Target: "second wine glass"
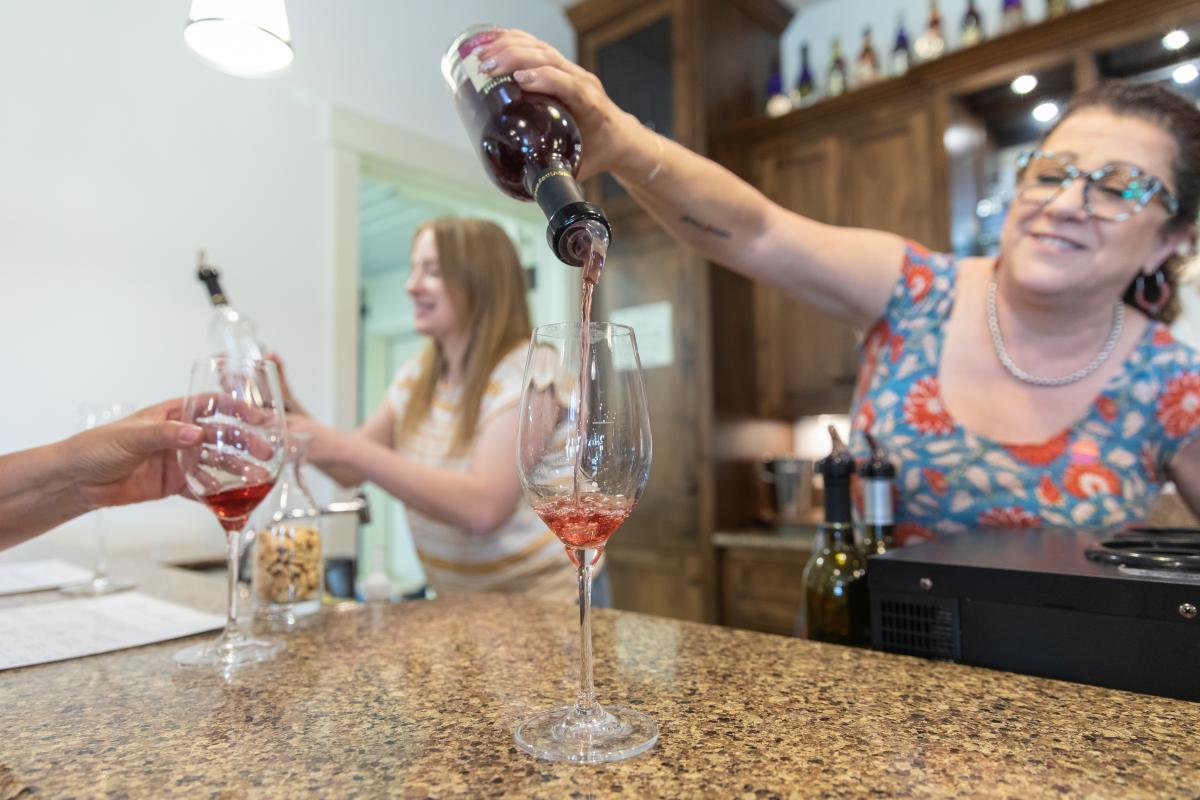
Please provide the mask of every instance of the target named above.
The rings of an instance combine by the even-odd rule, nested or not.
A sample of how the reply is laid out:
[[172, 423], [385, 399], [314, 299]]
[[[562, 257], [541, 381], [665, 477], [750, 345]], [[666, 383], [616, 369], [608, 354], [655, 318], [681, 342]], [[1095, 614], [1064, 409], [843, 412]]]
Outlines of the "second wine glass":
[[525, 496], [539, 516], [564, 544], [578, 574], [581, 660], [580, 687], [575, 704], [541, 712], [521, 721], [515, 732], [516, 743], [523, 750], [543, 759], [590, 763], [620, 760], [648, 750], [658, 739], [658, 725], [646, 715], [627, 708], [602, 706], [595, 697], [591, 645], [591, 573], [609, 538], [631, 514], [648, 480], [652, 454], [650, 424], [633, 329], [606, 323], [563, 323], [536, 328], [526, 362], [518, 440], [518, 468]]
[[254, 509], [269, 494], [279, 475], [285, 456], [283, 399], [276, 364], [262, 360], [241, 360], [215, 356], [194, 363], [189, 392], [184, 405], [182, 421], [203, 427], [206, 437], [201, 445], [180, 451], [179, 462], [190, 492], [212, 509], [226, 533], [228, 573], [228, 614], [225, 629], [217, 639], [181, 650], [173, 657], [180, 664], [214, 666], [229, 671], [241, 665], [270, 659], [285, 648], [281, 639], [252, 637], [239, 630], [237, 617], [238, 573], [243, 532]]

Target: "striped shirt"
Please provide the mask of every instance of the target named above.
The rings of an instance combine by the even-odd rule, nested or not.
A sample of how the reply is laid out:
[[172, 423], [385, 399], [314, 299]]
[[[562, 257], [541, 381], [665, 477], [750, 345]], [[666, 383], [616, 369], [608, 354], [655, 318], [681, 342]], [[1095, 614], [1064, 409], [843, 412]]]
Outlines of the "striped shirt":
[[[575, 572], [556, 537], [550, 532], [523, 498], [518, 500], [509, 519], [487, 535], [474, 534], [408, 509], [408, 521], [430, 586], [440, 594], [488, 591], [525, 594], [551, 600], [571, 601], [576, 595]], [[449, 453], [460, 412], [462, 387], [438, 385], [429, 415], [396, 450], [419, 464], [464, 473], [470, 469], [473, 447], [458, 456]], [[523, 344], [504, 357], [493, 370], [481, 403], [476, 430], [481, 431], [496, 415], [512, 409], [520, 401], [526, 348]], [[399, 426], [420, 370], [420, 356], [402, 366], [387, 393], [397, 426], [395, 441], [400, 442]]]

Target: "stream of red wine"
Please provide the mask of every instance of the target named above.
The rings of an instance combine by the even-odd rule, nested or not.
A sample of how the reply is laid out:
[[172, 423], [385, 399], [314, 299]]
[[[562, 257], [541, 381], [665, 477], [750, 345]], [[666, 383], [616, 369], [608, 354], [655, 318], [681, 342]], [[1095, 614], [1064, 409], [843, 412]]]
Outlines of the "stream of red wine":
[[582, 470], [582, 460], [586, 443], [591, 374], [590, 363], [591, 333], [590, 329], [594, 292], [603, 270], [608, 244], [607, 240], [599, 237], [591, 237], [588, 254], [583, 266], [582, 290], [580, 314], [581, 330], [580, 371], [578, 385], [580, 393], [580, 402], [576, 436], [576, 453], [574, 467], [572, 500], [577, 506], [580, 502], [579, 481]]

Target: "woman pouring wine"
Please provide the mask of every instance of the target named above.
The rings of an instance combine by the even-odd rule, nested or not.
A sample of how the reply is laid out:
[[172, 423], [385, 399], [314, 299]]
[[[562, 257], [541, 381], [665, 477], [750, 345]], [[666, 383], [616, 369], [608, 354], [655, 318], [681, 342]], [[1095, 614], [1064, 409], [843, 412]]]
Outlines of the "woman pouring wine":
[[1163, 86], [1108, 83], [1081, 93], [1042, 142], [1021, 158], [1014, 202], [1003, 227], [999, 258], [954, 258], [885, 232], [827, 226], [785, 210], [723, 168], [648, 130], [610, 101], [598, 79], [525, 32], [505, 30], [477, 54], [484, 70], [513, 77], [526, 90], [555, 96], [572, 112], [587, 143], [581, 178], [609, 170], [668, 232], [709, 258], [755, 279], [774, 284], [816, 309], [867, 329], [854, 399], [852, 450], [865, 455], [864, 433], [871, 432], [899, 459], [898, 537], [925, 537], [980, 526], [1108, 526], [1143, 521], [1163, 482], [1173, 480], [1191, 509], [1200, 509], [1200, 355], [1173, 339], [1166, 325], [1173, 319], [1179, 254], [1194, 237], [1200, 200], [1200, 110]]

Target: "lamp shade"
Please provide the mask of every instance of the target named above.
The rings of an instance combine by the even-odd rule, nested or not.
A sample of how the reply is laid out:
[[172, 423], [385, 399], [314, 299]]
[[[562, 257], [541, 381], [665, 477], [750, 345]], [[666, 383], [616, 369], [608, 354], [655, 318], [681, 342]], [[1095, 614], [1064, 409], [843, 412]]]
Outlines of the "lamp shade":
[[192, 0], [188, 22], [184, 31], [184, 39], [189, 47], [213, 66], [229, 74], [244, 77], [262, 77], [278, 71], [291, 63], [294, 57], [284, 0]]

